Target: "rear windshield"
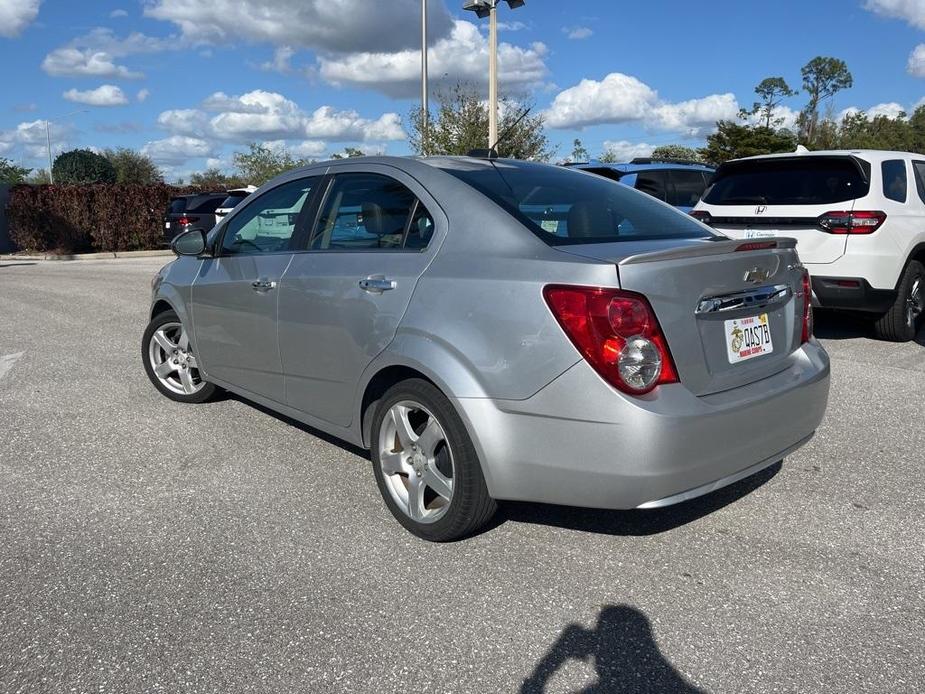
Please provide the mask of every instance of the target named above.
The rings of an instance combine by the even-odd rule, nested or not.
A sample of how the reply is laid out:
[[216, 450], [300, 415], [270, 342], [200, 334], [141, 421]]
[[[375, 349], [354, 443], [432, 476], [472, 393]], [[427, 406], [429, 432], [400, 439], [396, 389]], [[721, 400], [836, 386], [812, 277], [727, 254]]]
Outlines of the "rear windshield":
[[498, 160], [489, 164], [478, 162], [469, 163], [456, 161], [441, 168], [482, 193], [523, 223], [549, 245], [564, 245], [666, 239], [710, 238], [711, 234], [688, 216], [626, 186], [595, 175], [559, 167], [534, 164], [514, 164]]
[[170, 204], [170, 214], [182, 214], [186, 209], [186, 198], [180, 197], [171, 199]]
[[714, 205], [824, 205], [852, 200], [865, 196], [869, 192], [870, 164], [848, 157], [803, 157], [798, 159], [769, 159], [733, 162], [723, 165], [717, 172], [712, 185], [703, 198], [706, 203]]
[[240, 193], [233, 193], [228, 195], [221, 203], [218, 207], [227, 209], [236, 207], [241, 202], [250, 194], [242, 192]]
[[187, 211], [201, 213], [214, 213], [224, 198], [223, 196], [212, 196], [197, 196], [189, 201]]

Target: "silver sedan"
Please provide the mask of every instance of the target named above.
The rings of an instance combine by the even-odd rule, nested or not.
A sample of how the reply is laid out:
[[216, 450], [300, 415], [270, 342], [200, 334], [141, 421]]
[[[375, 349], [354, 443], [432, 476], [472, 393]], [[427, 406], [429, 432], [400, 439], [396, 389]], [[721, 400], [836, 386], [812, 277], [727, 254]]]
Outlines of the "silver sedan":
[[178, 258], [154, 278], [150, 320], [142, 345], [144, 367], [158, 391], [178, 402], [203, 403], [220, 387], [370, 451], [375, 477], [386, 505], [402, 525], [420, 537], [441, 542], [472, 534], [493, 515], [497, 500], [522, 500], [604, 508], [652, 508], [677, 503], [715, 490], [774, 464], [809, 440], [824, 416], [829, 388], [829, 358], [812, 336], [809, 279], [789, 238], [731, 241], [662, 202], [592, 174], [539, 164], [496, 159], [379, 157], [319, 164], [287, 173], [257, 190], [207, 235], [192, 230], [173, 241]]

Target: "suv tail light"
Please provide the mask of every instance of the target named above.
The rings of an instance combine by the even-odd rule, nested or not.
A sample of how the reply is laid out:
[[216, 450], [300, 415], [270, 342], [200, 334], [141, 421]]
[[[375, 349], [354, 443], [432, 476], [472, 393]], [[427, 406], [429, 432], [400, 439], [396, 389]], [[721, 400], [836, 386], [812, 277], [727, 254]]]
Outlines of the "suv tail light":
[[870, 234], [877, 230], [885, 221], [888, 215], [881, 211], [836, 211], [825, 213], [819, 217], [817, 221], [822, 230], [834, 234]]
[[712, 216], [709, 212], [702, 210], [693, 210], [688, 214], [693, 217], [699, 221], [705, 224], [710, 225], [712, 221]]
[[178, 224], [182, 226], [190, 225], [199, 220], [199, 218], [194, 216], [190, 216], [184, 215], [178, 220]]
[[678, 376], [666, 341], [651, 306], [643, 296], [619, 290], [586, 287], [551, 285], [544, 288], [544, 297], [553, 314], [571, 341], [592, 366], [609, 384], [626, 393], [640, 395], [650, 392], [659, 385], [678, 382]]
[[811, 338], [813, 334], [812, 290], [810, 274], [808, 270], [804, 269], [802, 279], [802, 295], [804, 300], [802, 318], [802, 329], [801, 344], [807, 343]]

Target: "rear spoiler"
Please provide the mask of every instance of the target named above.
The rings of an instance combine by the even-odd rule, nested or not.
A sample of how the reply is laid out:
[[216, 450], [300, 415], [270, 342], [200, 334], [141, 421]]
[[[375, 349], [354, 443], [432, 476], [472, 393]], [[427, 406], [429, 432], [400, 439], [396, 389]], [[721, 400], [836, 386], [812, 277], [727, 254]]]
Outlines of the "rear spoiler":
[[796, 248], [797, 240], [789, 237], [780, 237], [772, 239], [744, 240], [725, 240], [709, 241], [696, 245], [680, 247], [667, 250], [639, 254], [628, 257], [618, 263], [618, 267], [654, 262], [667, 261], [690, 258], [714, 256], [737, 252], [744, 252], [762, 250], [787, 250]]

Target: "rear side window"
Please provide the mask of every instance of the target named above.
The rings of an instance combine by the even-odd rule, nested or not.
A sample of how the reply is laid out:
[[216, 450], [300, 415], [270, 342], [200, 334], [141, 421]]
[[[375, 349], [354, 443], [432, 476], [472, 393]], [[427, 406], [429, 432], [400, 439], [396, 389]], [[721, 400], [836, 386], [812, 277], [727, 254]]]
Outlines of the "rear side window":
[[917, 191], [922, 202], [925, 203], [925, 161], [917, 160], [912, 161]]
[[901, 160], [891, 160], [882, 162], [881, 167], [883, 182], [883, 193], [885, 197], [896, 202], [905, 203], [907, 199], [907, 189], [908, 185], [905, 161]]
[[522, 223], [548, 245], [561, 245], [666, 239], [712, 238], [710, 234], [688, 216], [618, 183], [594, 175], [559, 167], [527, 163], [456, 161], [441, 166], [444, 170], [479, 191]]
[[674, 206], [681, 207], [693, 207], [698, 203], [706, 188], [704, 177], [701, 171], [693, 171], [673, 170], [671, 174], [673, 188], [669, 190], [668, 203]]
[[635, 188], [660, 200], [664, 201], [668, 201], [668, 184], [669, 172], [666, 170], [657, 170], [653, 171], [645, 171], [638, 173]]
[[704, 201], [712, 205], [824, 205], [848, 201], [865, 196], [869, 191], [870, 164], [848, 157], [819, 157], [805, 156], [797, 158], [745, 160], [724, 164], [716, 173], [713, 184], [704, 197]]
[[186, 210], [186, 205], [187, 201], [186, 198], [181, 197], [177, 198], [173, 198], [170, 203], [170, 214], [183, 214]]
[[434, 225], [433, 219], [411, 191], [400, 182], [385, 175], [358, 173], [337, 175], [326, 195], [311, 244], [312, 250], [377, 250], [424, 249], [432, 236]]

